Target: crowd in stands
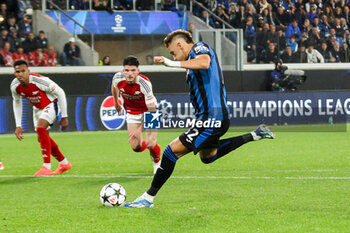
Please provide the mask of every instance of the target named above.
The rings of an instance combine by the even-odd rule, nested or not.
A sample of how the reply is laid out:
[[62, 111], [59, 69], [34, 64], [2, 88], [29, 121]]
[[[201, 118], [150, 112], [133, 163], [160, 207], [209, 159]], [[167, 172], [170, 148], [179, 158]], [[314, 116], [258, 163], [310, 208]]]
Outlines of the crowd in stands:
[[28, 61], [30, 66], [54, 66], [57, 64], [56, 55], [53, 46], [50, 45], [44, 31], [40, 31], [38, 35], [34, 35], [32, 25], [32, 17], [33, 9], [29, 0], [19, 0], [15, 1], [11, 0], [0, 0], [0, 7], [0, 66], [12, 67], [15, 61], [21, 59]]
[[350, 34], [349, 30], [350, 22], [350, 0], [196, 0], [219, 17], [217, 18], [209, 14], [199, 6], [194, 7], [193, 13], [204, 21], [208, 21], [210, 26], [214, 28], [222, 28], [223, 24], [218, 18], [226, 22], [235, 28], [240, 28], [244, 30], [244, 37], [245, 43], [244, 48], [248, 55], [248, 62], [263, 63], [273, 63], [277, 60], [281, 59], [284, 63], [311, 63], [334, 62], [350, 62]]

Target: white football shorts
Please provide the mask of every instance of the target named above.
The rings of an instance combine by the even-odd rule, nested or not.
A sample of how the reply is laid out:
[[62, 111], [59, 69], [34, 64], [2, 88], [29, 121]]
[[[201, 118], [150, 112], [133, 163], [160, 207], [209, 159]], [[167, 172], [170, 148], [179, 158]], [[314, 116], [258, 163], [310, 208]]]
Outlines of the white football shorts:
[[39, 109], [35, 107], [33, 107], [33, 119], [34, 127], [36, 128], [38, 120], [41, 119], [43, 119], [47, 121], [52, 125], [56, 118], [58, 113], [57, 104], [58, 103], [51, 103], [48, 105], [43, 109]]
[[130, 123], [143, 124], [143, 113], [141, 114], [133, 114], [127, 113], [126, 118], [127, 123]]

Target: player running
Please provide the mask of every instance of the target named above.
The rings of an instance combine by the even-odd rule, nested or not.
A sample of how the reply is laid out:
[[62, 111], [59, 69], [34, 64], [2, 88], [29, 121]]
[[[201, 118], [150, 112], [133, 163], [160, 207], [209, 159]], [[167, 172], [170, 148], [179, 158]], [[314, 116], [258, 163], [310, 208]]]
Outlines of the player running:
[[[173, 57], [175, 61], [173, 61], [161, 56], [156, 56], [154, 59], [155, 63], [162, 64], [170, 67], [187, 68], [186, 78], [190, 89], [190, 96], [191, 102], [195, 109], [196, 125], [181, 135], [170, 143], [164, 151], [160, 167], [157, 171], [153, 179], [150, 189], [131, 203], [126, 203], [124, 207], [135, 208], [142, 208], [153, 207], [153, 200], [159, 190], [171, 175], [174, 169], [177, 160], [188, 153], [192, 151], [196, 154], [198, 153], [203, 163], [207, 164], [211, 163], [248, 142], [268, 138], [274, 139], [274, 135], [267, 127], [262, 125], [256, 130], [250, 133], [235, 137], [220, 140], [220, 137], [225, 134], [229, 127], [229, 110], [226, 102], [226, 92], [224, 84], [223, 74], [214, 50], [209, 46], [202, 42], [194, 43], [190, 33], [183, 30], [177, 30], [168, 34], [164, 40], [165, 45]], [[203, 122], [208, 120], [214, 120], [220, 123], [212, 127], [201, 127]]]
[[[62, 117], [59, 124], [62, 130], [64, 130], [68, 127], [67, 108], [66, 96], [62, 88], [47, 77], [36, 74], [31, 74], [28, 68], [28, 63], [23, 60], [18, 60], [14, 63], [15, 77], [11, 84], [11, 90], [13, 98], [13, 108], [16, 125], [15, 135], [19, 140], [23, 140], [23, 131], [21, 126], [22, 114], [22, 98], [26, 98], [33, 106], [33, 119], [35, 128], [41, 148], [43, 160], [44, 162], [42, 168], [33, 175], [36, 176], [47, 176], [56, 174], [60, 174], [70, 169], [72, 165], [61, 152], [56, 143], [48, 134], [48, 130], [55, 120], [58, 113], [58, 105], [61, 112]], [[59, 164], [58, 168], [53, 173], [51, 170], [51, 154], [58, 160]]]
[[2, 162], [0, 162], [0, 170], [3, 170], [4, 168], [4, 166]]
[[143, 120], [143, 113], [146, 111], [155, 111], [157, 104], [156, 98], [154, 97], [150, 80], [145, 76], [139, 74], [139, 62], [136, 57], [130, 56], [123, 60], [123, 71], [115, 74], [112, 81], [111, 91], [115, 101], [115, 107], [119, 114], [121, 114], [122, 108], [117, 101], [119, 96], [121, 96], [123, 101], [123, 105], [126, 111], [126, 118], [129, 137], [129, 142], [132, 148], [136, 152], [141, 152], [148, 148], [153, 162], [154, 174], [156, 171], [160, 165], [160, 157], [161, 151], [160, 147], [157, 143], [157, 131], [153, 130], [147, 130], [145, 134], [145, 140], [142, 140], [142, 132], [143, 128], [142, 124]]

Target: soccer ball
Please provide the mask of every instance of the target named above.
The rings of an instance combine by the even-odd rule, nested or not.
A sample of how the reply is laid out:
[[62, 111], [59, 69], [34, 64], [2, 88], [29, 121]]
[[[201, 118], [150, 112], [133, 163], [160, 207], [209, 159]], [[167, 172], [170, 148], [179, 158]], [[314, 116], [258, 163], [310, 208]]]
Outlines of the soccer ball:
[[100, 194], [100, 199], [101, 203], [105, 206], [111, 207], [118, 206], [122, 205], [125, 201], [126, 199], [126, 191], [123, 186], [117, 183], [110, 183], [108, 184], [107, 184], [101, 189]]

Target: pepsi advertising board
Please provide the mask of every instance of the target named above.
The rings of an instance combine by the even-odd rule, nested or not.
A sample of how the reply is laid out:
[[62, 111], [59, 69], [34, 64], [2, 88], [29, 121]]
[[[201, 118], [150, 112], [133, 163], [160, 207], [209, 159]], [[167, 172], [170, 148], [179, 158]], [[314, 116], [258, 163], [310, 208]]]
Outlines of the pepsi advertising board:
[[[349, 121], [350, 113], [350, 92], [346, 91], [336, 92], [305, 92], [283, 93], [245, 93], [227, 94], [227, 102], [230, 112], [231, 119], [230, 122], [231, 126], [257, 125], [263, 123], [270, 125], [301, 124], [313, 124], [344, 123]], [[69, 131], [104, 130], [117, 130], [126, 129], [125, 110], [119, 115], [114, 107], [114, 100], [112, 96], [67, 96], [68, 103]], [[160, 122], [163, 118], [168, 119], [157, 128], [163, 129], [166, 128], [178, 128], [179, 124], [178, 120], [185, 119], [189, 117], [193, 117], [194, 110], [189, 101], [188, 94], [172, 94], [162, 95], [158, 94], [156, 97], [158, 101], [158, 111], [161, 113]], [[0, 133], [12, 133], [15, 129], [15, 124], [12, 107], [12, 97], [0, 98]], [[24, 100], [22, 106], [23, 106], [22, 127], [25, 132], [33, 132], [32, 105]], [[148, 117], [151, 123], [157, 115], [154, 114]], [[53, 130], [58, 130], [57, 121], [53, 125]]]
[[[105, 11], [68, 11], [64, 12], [74, 19], [93, 33], [96, 34], [166, 34], [178, 29], [187, 29], [187, 13], [167, 12], [115, 12], [111, 14]], [[72, 33], [74, 33], [74, 22], [64, 15], [59, 16], [59, 11], [47, 11], [45, 12], [58, 23], [60, 16], [62, 24], [66, 29]], [[78, 34], [86, 34], [88, 33], [77, 25], [76, 30]]]

